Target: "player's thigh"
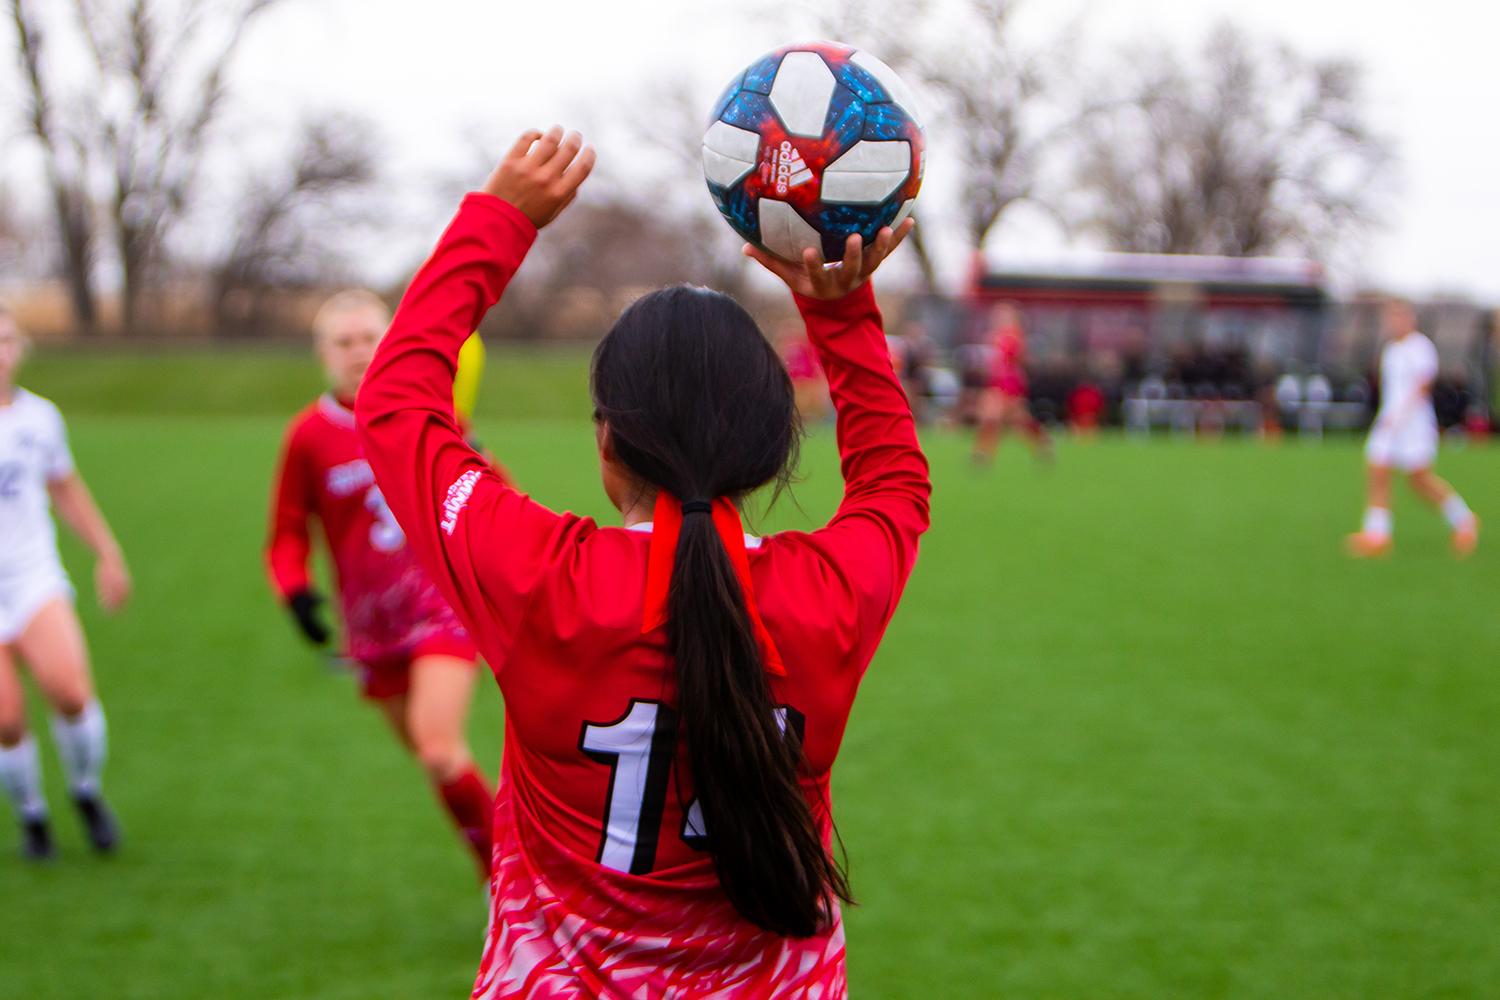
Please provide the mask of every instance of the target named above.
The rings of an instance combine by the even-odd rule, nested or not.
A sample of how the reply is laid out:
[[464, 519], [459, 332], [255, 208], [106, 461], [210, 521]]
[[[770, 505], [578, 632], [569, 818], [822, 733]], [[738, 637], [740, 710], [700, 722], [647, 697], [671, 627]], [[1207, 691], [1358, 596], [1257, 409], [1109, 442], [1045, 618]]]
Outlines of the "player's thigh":
[[387, 721], [397, 739], [409, 749], [413, 748], [413, 742], [408, 722], [409, 693], [401, 693], [371, 698]]
[[998, 424], [1003, 418], [1004, 414], [1005, 398], [999, 390], [994, 388], [986, 388], [981, 393], [978, 404], [978, 415], [980, 422], [988, 424]]
[[65, 715], [74, 715], [83, 710], [94, 696], [86, 643], [81, 625], [71, 601], [59, 596], [43, 605], [21, 632], [14, 647], [26, 664], [38, 686], [53, 708]]
[[413, 660], [411, 667], [411, 683], [407, 718], [414, 743], [420, 754], [425, 748], [439, 752], [464, 745], [464, 727], [476, 680], [477, 671], [474, 662], [450, 655], [424, 655]]
[[8, 645], [0, 644], [0, 746], [8, 747], [16, 745], [26, 733], [26, 721], [24, 695], [15, 658]]

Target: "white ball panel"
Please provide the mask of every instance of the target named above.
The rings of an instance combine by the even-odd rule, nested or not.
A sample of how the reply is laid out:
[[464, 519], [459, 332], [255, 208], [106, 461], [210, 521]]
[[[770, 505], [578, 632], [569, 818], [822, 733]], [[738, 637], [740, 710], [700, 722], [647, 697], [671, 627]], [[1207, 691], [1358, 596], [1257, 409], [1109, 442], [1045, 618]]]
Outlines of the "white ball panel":
[[915, 203], [915, 199], [909, 199], [903, 203], [897, 214], [890, 225], [893, 230], [899, 227], [911, 214], [914, 208]]
[[824, 174], [821, 192], [822, 201], [829, 203], [877, 203], [884, 200], [901, 187], [909, 175], [909, 171], [903, 170], [898, 172], [853, 172], [835, 173], [829, 170]]
[[792, 206], [784, 202], [762, 197], [758, 202], [760, 241], [769, 251], [784, 259], [793, 262], [801, 262], [803, 250], [809, 246], [817, 251], [819, 260], [823, 259], [821, 238], [817, 231], [800, 216]]
[[725, 187], [731, 186], [754, 169], [758, 157], [760, 138], [759, 133], [738, 128], [718, 120], [706, 131], [702, 152], [703, 164], [705, 175], [710, 182]]
[[923, 117], [916, 103], [914, 94], [894, 71], [882, 61], [861, 49], [849, 60], [869, 72], [891, 97], [893, 102], [905, 110], [919, 127], [923, 127]]
[[724, 156], [753, 163], [757, 160], [761, 140], [760, 133], [731, 125], [723, 121], [715, 121], [707, 130], [704, 137], [704, 147]]
[[769, 100], [788, 132], [794, 135], [815, 137], [821, 136], [828, 108], [836, 86], [835, 77], [821, 57], [815, 52], [795, 51], [784, 56], [773, 83]]
[[826, 172], [909, 172], [911, 161], [911, 145], [903, 140], [890, 141], [860, 141], [827, 167]]
[[710, 149], [706, 145], [702, 151], [703, 165], [705, 176], [711, 183], [725, 187], [731, 186], [749, 173], [754, 167], [755, 163], [727, 157]]

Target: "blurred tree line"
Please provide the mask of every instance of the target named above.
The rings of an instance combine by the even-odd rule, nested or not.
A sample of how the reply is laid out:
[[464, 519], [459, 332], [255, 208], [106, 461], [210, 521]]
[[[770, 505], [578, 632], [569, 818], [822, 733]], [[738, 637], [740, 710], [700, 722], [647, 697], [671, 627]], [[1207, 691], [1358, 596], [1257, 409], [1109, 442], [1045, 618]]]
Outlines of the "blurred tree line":
[[[907, 253], [917, 290], [939, 291], [938, 234], [953, 233], [969, 251], [982, 251], [1008, 213], [1025, 204], [1049, 217], [1068, 237], [1121, 251], [1242, 255], [1292, 254], [1334, 263], [1353, 256], [1382, 217], [1394, 160], [1391, 143], [1371, 127], [1360, 67], [1349, 59], [1314, 59], [1226, 24], [1189, 52], [1156, 41], [1085, 59], [1083, 32], [1075, 27], [1048, 45], [1027, 45], [1015, 31], [1016, 0], [838, 0], [809, 17], [805, 4], [757, 9], [784, 25], [859, 45], [881, 56], [915, 86], [926, 104], [932, 149], [958, 168], [952, 206], [925, 200]], [[282, 0], [7, 0], [11, 85], [0, 89], [0, 109], [38, 155], [44, 171], [47, 211], [27, 213], [20, 191], [0, 181], [0, 277], [62, 280], [74, 329], [87, 336], [111, 324], [128, 336], [188, 323], [229, 337], [284, 332], [305, 322], [309, 302], [328, 287], [358, 280], [362, 247], [400, 225], [390, 178], [381, 172], [383, 139], [372, 122], [348, 111], [310, 114], [284, 137], [277, 153], [224, 168], [217, 198], [206, 176], [233, 140], [222, 122], [231, 102], [230, 69], [249, 30]], [[612, 105], [589, 131], [600, 141], [645, 152], [603, 167], [584, 200], [545, 233], [505, 301], [485, 323], [493, 335], [533, 339], [594, 336], [639, 290], [683, 280], [753, 297], [739, 243], [704, 196], [699, 153], [709, 93], [676, 77]], [[491, 136], [462, 176], [431, 179], [449, 210], [455, 194], [478, 183], [507, 137]], [[102, 315], [102, 287], [119, 303], [113, 325]]]

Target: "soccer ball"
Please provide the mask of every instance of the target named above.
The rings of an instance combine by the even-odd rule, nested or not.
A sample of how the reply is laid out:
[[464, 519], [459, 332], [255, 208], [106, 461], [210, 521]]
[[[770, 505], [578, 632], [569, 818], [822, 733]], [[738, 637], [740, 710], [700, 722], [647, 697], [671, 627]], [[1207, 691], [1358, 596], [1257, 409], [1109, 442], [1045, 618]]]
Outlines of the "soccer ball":
[[868, 53], [836, 43], [812, 42], [779, 48], [756, 61], [732, 81], [716, 103], [702, 144], [704, 171], [713, 200], [729, 224], [747, 241], [783, 259], [800, 263], [804, 249], [812, 246], [824, 261], [842, 259], [847, 236], [859, 232], [867, 246], [884, 226], [898, 227], [911, 212], [925, 169], [924, 133], [909, 89], [889, 67]]

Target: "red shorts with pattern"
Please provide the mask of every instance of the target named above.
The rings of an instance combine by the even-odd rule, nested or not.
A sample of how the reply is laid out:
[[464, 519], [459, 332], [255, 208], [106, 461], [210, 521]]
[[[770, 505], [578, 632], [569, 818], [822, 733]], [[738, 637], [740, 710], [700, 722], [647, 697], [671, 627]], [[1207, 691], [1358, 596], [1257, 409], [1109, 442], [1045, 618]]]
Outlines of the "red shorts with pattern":
[[367, 699], [378, 700], [405, 694], [409, 691], [411, 664], [423, 656], [446, 656], [468, 661], [472, 668], [477, 666], [478, 650], [473, 640], [462, 628], [437, 630], [408, 646], [357, 661], [362, 693]]

